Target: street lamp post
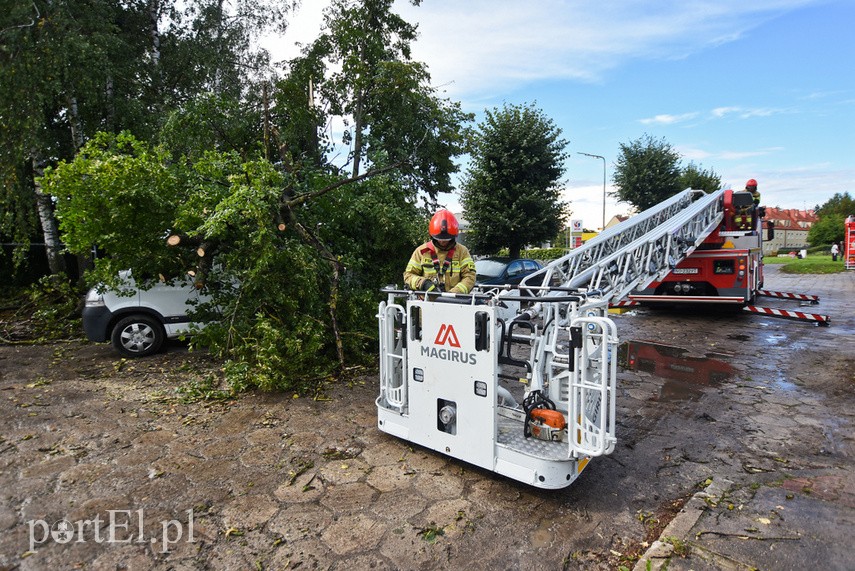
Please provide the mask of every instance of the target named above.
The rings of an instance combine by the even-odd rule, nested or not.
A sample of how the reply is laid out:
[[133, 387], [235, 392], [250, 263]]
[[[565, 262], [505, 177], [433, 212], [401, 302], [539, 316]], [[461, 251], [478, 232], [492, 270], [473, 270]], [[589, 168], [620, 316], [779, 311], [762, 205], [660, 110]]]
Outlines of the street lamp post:
[[603, 202], [602, 225], [602, 230], [605, 230], [606, 218], [606, 161], [605, 157], [599, 155], [582, 152], [577, 152], [577, 154], [599, 159], [603, 160]]

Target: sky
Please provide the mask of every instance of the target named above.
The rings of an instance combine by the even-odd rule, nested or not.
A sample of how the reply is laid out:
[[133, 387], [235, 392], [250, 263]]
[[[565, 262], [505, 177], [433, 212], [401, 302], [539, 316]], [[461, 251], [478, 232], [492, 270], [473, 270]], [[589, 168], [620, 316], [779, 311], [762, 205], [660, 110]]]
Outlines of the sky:
[[[585, 228], [600, 229], [603, 217], [603, 160], [578, 153], [605, 157], [606, 192], [613, 192], [612, 178], [620, 147], [646, 135], [667, 141], [688, 162], [716, 172], [726, 188], [743, 189], [748, 178], [757, 179], [764, 206], [810, 210], [838, 193], [855, 193], [855, 0], [484, 0], [423, 0], [419, 7], [397, 0], [395, 10], [410, 22], [418, 25], [419, 37], [413, 46], [413, 58], [426, 63], [441, 96], [458, 102], [480, 122], [486, 110], [509, 104], [533, 104], [552, 120], [569, 143], [563, 187], [573, 219], [582, 220]], [[319, 32], [326, 0], [304, 0], [285, 34], [265, 42], [276, 60], [297, 55], [297, 44], [310, 42]], [[630, 206], [606, 197], [605, 219], [630, 212]], [[457, 193], [439, 198], [441, 203], [457, 213], [460, 209]]]

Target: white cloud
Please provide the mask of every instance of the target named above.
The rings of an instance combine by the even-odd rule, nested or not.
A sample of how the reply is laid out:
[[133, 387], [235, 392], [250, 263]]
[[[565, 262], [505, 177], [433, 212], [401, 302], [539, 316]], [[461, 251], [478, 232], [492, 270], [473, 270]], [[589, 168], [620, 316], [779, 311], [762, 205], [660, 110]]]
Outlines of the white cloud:
[[662, 125], [670, 125], [687, 121], [694, 119], [698, 116], [698, 113], [686, 113], [678, 115], [664, 114], [657, 115], [651, 118], [647, 118], [639, 120], [640, 123], [647, 125], [655, 124]]
[[777, 108], [748, 108], [734, 106], [730, 107], [722, 107], [716, 108], [711, 111], [711, 115], [715, 118], [724, 118], [731, 115], [734, 115], [741, 119], [746, 119], [756, 117], [766, 117], [784, 113], [791, 112], [785, 109]]
[[737, 107], [719, 107], [712, 110], [711, 113], [713, 117], [720, 118], [724, 117], [730, 114], [739, 113], [741, 108]]
[[712, 152], [692, 147], [683, 147], [678, 145], [674, 148], [681, 156], [690, 161], [701, 161], [716, 156]]
[[[572, 213], [569, 219], [582, 219], [584, 228], [595, 229], [603, 228], [603, 184], [587, 184], [583, 181], [577, 184], [571, 184], [566, 187], [563, 194], [563, 198], [570, 202], [569, 209]], [[631, 209], [630, 204], [618, 203], [607, 194], [614, 191], [612, 184], [606, 187], [607, 195], [605, 201], [605, 216], [606, 224], [615, 215], [626, 215]]]
[[593, 5], [581, 0], [542, 0], [525, 4], [512, 0], [431, 0], [416, 8], [402, 0], [394, 7], [409, 21], [418, 22], [421, 36], [414, 47], [414, 58], [428, 62], [435, 84], [444, 85], [457, 96], [474, 98], [498, 91], [505, 91], [529, 82], [545, 79], [566, 79], [590, 82], [599, 81], [606, 72], [634, 58], [680, 58], [706, 47], [731, 41], [784, 11], [817, 2], [813, 0], [765, 0], [746, 2], [739, 0], [670, 0], [653, 3], [628, 0], [611, 0]]
[[784, 113], [789, 113], [794, 111], [777, 108], [747, 108], [735, 106], [728, 107], [718, 107], [713, 109], [707, 113], [691, 112], [680, 114], [660, 114], [647, 118], [639, 119], [638, 122], [645, 125], [674, 125], [679, 123], [683, 123], [697, 119], [710, 120], [721, 119], [731, 116], [735, 116], [741, 119], [747, 119], [757, 117], [767, 117]]
[[758, 149], [746, 150], [719, 150], [715, 151], [693, 147], [686, 147], [677, 145], [674, 149], [683, 157], [691, 161], [717, 161], [721, 160], [732, 161], [737, 161], [756, 157], [767, 156], [785, 150], [783, 147], [770, 147]]
[[716, 157], [720, 159], [733, 161], [756, 157], [765, 156], [784, 150], [784, 147], [769, 147], [769, 148], [746, 151], [722, 151], [716, 154]]
[[[848, 192], [855, 186], [855, 169], [832, 169], [822, 164], [814, 164], [791, 169], [763, 169], [752, 172], [750, 176], [757, 179], [763, 205], [785, 208], [810, 209], [828, 201], [834, 194]], [[744, 175], [740, 171], [738, 181], [733, 183], [734, 187], [742, 188]]]
[[[633, 0], [584, 1], [580, 0], [541, 0], [525, 3], [514, 0], [426, 0], [418, 7], [412, 7], [408, 0], [398, 0], [394, 8], [408, 21], [419, 25], [420, 38], [413, 47], [413, 58], [427, 63], [435, 85], [444, 87], [447, 96], [461, 101], [466, 110], [482, 109], [535, 82], [553, 80], [599, 82], [617, 68], [630, 67], [634, 60], [681, 58], [710, 47], [735, 40], [789, 11], [824, 2], [820, 0], [665, 0], [650, 3]], [[760, 180], [767, 204], [794, 208], [823, 202], [836, 192], [850, 192], [855, 186], [855, 172], [817, 168], [810, 173], [772, 171], [763, 158], [783, 154], [780, 147], [750, 148], [750, 141], [734, 135], [717, 145], [710, 130], [710, 143], [694, 143], [692, 148], [677, 148], [683, 157], [712, 167], [740, 189], [749, 176]], [[702, 122], [731, 121], [731, 127], [744, 120], [796, 112], [794, 108], [741, 106], [739, 98], [714, 108], [684, 108], [641, 119], [643, 124], [684, 127]], [[278, 59], [297, 55], [293, 42], [308, 43], [318, 35], [326, 0], [304, 0], [285, 37], [277, 38], [270, 47]], [[589, 226], [600, 224], [603, 190], [592, 173], [591, 179], [567, 187], [567, 197]], [[805, 85], [804, 99], [843, 98], [850, 92], [829, 85], [827, 92]], [[625, 205], [607, 206], [607, 216], [623, 212]], [[449, 203], [456, 202], [456, 195], [450, 195]], [[835, 104], [852, 104], [852, 99]]]

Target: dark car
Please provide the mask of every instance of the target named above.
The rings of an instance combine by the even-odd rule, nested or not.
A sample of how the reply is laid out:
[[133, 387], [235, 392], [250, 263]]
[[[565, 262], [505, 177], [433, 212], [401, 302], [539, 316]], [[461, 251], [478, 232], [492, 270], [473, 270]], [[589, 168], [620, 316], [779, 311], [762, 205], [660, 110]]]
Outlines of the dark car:
[[476, 285], [517, 285], [525, 278], [531, 274], [543, 268], [542, 264], [536, 260], [530, 259], [486, 258], [475, 261], [476, 275]]

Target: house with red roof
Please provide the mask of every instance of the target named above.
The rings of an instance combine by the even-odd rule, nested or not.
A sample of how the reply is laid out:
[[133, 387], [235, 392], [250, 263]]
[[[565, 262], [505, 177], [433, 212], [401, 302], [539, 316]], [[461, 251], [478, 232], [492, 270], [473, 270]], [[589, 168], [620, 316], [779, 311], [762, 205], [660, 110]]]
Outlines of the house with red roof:
[[764, 227], [767, 227], [770, 223], [774, 224], [774, 239], [764, 242], [763, 249], [765, 255], [775, 255], [780, 249], [800, 249], [808, 247], [808, 232], [810, 228], [818, 219], [813, 210], [784, 209], [773, 207], [766, 207], [766, 214], [764, 220]]

